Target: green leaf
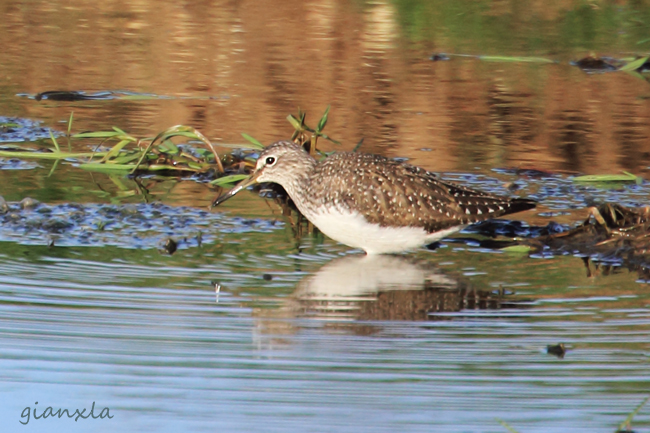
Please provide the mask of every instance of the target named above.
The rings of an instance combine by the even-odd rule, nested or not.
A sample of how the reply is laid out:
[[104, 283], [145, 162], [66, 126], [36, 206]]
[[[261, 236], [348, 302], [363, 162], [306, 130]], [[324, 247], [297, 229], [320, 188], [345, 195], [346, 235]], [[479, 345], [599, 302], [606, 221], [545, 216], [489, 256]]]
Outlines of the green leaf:
[[297, 132], [303, 129], [301, 123], [291, 114], [287, 116], [287, 119]]
[[57, 167], [60, 160], [61, 159], [56, 159], [53, 164], [51, 169], [47, 177], [51, 177]]
[[352, 152], [355, 153], [357, 152], [362, 145], [364, 140], [364, 138], [361, 138], [360, 140], [355, 146]]
[[533, 247], [526, 245], [512, 245], [514, 246], [510, 246], [502, 248], [499, 250], [502, 251], [512, 253], [527, 253], [531, 251]]
[[101, 172], [129, 171], [133, 169], [134, 164], [115, 164], [93, 163], [85, 163], [79, 165], [79, 168], [90, 171]]
[[122, 135], [124, 134], [119, 132], [113, 131], [97, 131], [95, 132], [90, 132], [78, 133], [71, 136], [74, 138], [110, 138]]
[[[131, 172], [137, 166], [134, 164], [115, 164], [93, 163], [85, 163], [78, 166], [85, 170], [97, 172], [111, 173], [112, 172]], [[137, 169], [144, 172], [169, 171], [188, 171], [193, 172], [194, 170], [179, 166], [152, 164], [153, 165], [143, 166], [139, 165]]]
[[591, 175], [579, 176], [572, 178], [572, 181], [577, 182], [637, 182], [640, 178], [632, 174], [627, 172], [623, 172], [623, 174], [613, 174]]
[[513, 428], [503, 420], [497, 418], [496, 421], [498, 422], [504, 427], [511, 433], [519, 433], [518, 431]]
[[338, 145], [340, 145], [342, 144], [338, 141], [324, 134], [320, 134], [322, 137]]
[[51, 139], [53, 143], [57, 153], [61, 152], [58, 144], [51, 130], [50, 130], [48, 131]]
[[319, 133], [323, 130], [327, 123], [329, 110], [330, 110], [330, 106], [328, 105], [321, 119], [320, 120], [315, 132]]
[[119, 154], [126, 145], [130, 143], [130, 141], [128, 140], [122, 140], [115, 145], [108, 151], [106, 155], [102, 160], [102, 162], [108, 161], [109, 160], [114, 157], [118, 156]]
[[649, 58], [650, 57], [646, 56], [638, 59], [627, 64], [619, 69], [621, 71], [633, 71], [641, 67]]
[[650, 396], [648, 396], [635, 408], [619, 426], [617, 430], [617, 431], [621, 431], [630, 430], [626, 427], [628, 427], [634, 417], [641, 409], [650, 399]]
[[266, 147], [256, 139], [248, 134], [242, 133], [242, 137], [248, 141], [253, 144], [255, 149], [263, 149]]
[[74, 112], [71, 112], [68, 124], [67, 132], [68, 136], [70, 135], [72, 123], [73, 121], [73, 116]]
[[[630, 75], [634, 77], [642, 80], [646, 80], [646, 77], [645, 77], [640, 73], [637, 71], [624, 71], [625, 73]], [[640, 98], [642, 98], [641, 96]]]
[[549, 59], [537, 57], [527, 57], [505, 56], [479, 56], [478, 58], [485, 61], [504, 62], [534, 63], [555, 63], [555, 61]]
[[112, 164], [124, 164], [135, 161], [136, 160], [140, 158], [141, 154], [140, 152], [134, 152], [125, 155], [121, 155], [115, 158], [110, 161]]
[[166, 138], [170, 138], [176, 136], [180, 136], [190, 138], [196, 140], [202, 141], [200, 137], [195, 133], [190, 131], [176, 131], [165, 135], [164, 137]]
[[210, 165], [198, 163], [193, 161], [187, 161], [186, 163], [188, 168], [198, 171], [200, 171], [209, 166]]
[[167, 154], [176, 155], [180, 152], [178, 148], [171, 140], [167, 139], [157, 146], [159, 150], [163, 153]]
[[49, 152], [27, 151], [15, 152], [17, 151], [0, 151], [0, 157], [17, 158], [52, 160], [61, 159], [70, 159], [95, 157], [97, 158], [105, 156], [107, 152], [100, 152], [96, 153], [88, 152], [79, 153], [59, 152]]
[[230, 175], [221, 177], [210, 182], [211, 185], [222, 186], [228, 185], [231, 184], [236, 183], [249, 177], [249, 175], [241, 174], [238, 174], [234, 175]]

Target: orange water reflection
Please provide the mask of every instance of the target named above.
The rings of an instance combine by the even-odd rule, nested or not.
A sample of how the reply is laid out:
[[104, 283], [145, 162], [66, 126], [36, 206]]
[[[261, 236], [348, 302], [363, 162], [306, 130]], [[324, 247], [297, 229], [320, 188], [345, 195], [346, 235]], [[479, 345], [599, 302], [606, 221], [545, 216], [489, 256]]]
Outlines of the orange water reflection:
[[[136, 134], [149, 135], [174, 124], [190, 124], [217, 141], [241, 142], [240, 132], [248, 132], [267, 144], [292, 132], [284, 117], [300, 108], [307, 110], [313, 123], [328, 104], [332, 107], [327, 133], [340, 140], [347, 151], [363, 138], [363, 151], [411, 158], [413, 163], [438, 171], [473, 170], [477, 168], [519, 166], [592, 173], [625, 171], [643, 172], [650, 163], [650, 102], [647, 81], [622, 73], [588, 75], [564, 61], [559, 64], [493, 63], [472, 59], [435, 62], [428, 60], [432, 50], [454, 52], [457, 42], [441, 28], [433, 41], [408, 39], [396, 3], [383, 1], [361, 4], [335, 0], [242, 2], [205, 1], [182, 4], [141, 0], [129, 2], [4, 2], [0, 41], [5, 51], [0, 70], [4, 83], [0, 96], [0, 114], [36, 118], [55, 125], [75, 110], [75, 129], [105, 129], [115, 124]], [[170, 100], [69, 102], [36, 101], [14, 96], [21, 92], [35, 93], [54, 90], [125, 89], [175, 97]], [[559, 21], [573, 6], [573, 2], [556, 2], [548, 9], [533, 1], [529, 11], [514, 11], [502, 2], [490, 2], [483, 15], [511, 18], [514, 26], [521, 15]], [[534, 51], [507, 54], [539, 54]], [[586, 53], [576, 49], [575, 58]], [[547, 49], [542, 55], [555, 58]], [[324, 143], [326, 151], [336, 146]]]

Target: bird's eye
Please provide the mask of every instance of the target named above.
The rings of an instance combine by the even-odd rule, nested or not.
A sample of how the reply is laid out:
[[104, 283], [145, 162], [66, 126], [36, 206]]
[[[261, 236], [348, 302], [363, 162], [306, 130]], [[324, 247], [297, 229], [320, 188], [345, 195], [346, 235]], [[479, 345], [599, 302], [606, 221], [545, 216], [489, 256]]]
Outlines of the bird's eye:
[[276, 163], [276, 158], [272, 156], [270, 156], [266, 158], [265, 162], [267, 166], [271, 166]]

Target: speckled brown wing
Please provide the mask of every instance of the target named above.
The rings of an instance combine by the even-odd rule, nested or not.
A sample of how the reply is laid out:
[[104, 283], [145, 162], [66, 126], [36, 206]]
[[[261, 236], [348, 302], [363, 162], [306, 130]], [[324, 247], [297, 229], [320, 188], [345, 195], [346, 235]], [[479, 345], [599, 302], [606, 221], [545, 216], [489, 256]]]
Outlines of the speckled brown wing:
[[361, 213], [369, 222], [387, 226], [404, 226], [421, 227], [430, 232], [441, 230], [454, 226], [471, 223], [509, 213], [534, 207], [534, 202], [526, 201], [529, 205], [512, 205], [515, 201], [441, 181], [435, 175], [420, 168], [374, 155], [350, 153], [334, 154], [318, 164], [313, 177], [320, 181], [309, 193], [321, 202], [331, 204]]
[[522, 211], [535, 208], [536, 204], [535, 200], [516, 198], [506, 198], [475, 190], [451, 183], [438, 181], [447, 188], [464, 213], [470, 217], [472, 222], [476, 222]]

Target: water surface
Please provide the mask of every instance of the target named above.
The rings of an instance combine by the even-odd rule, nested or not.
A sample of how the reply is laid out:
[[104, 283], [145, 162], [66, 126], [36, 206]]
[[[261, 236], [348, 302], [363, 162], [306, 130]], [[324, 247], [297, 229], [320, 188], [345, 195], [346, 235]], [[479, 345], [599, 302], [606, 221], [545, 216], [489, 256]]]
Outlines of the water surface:
[[[599, 263], [568, 255], [547, 257], [500, 253], [482, 248], [476, 242], [443, 242], [440, 248], [372, 259], [328, 239], [253, 192], [242, 193], [217, 210], [206, 211], [217, 192], [196, 179], [129, 178], [87, 173], [65, 160], [52, 170], [52, 161], [25, 161], [0, 160], [0, 194], [9, 202], [10, 212], [0, 216], [0, 418], [7, 431], [439, 431], [504, 432], [500, 418], [521, 432], [612, 431], [648, 394], [650, 387], [650, 302], [645, 269]], [[570, 227], [585, 219], [589, 206], [607, 201], [635, 207], [648, 205], [648, 183], [606, 189], [572, 183], [570, 174], [629, 171], [646, 177], [650, 160], [648, 81], [626, 73], [587, 74], [569, 63], [590, 53], [621, 58], [648, 50], [647, 25], [650, 9], [642, 2], [410, 1], [381, 2], [201, 2], [184, 5], [172, 2], [92, 3], [7, 1], [3, 5], [0, 116], [22, 118], [62, 133], [73, 110], [73, 131], [121, 128], [143, 138], [175, 124], [193, 125], [217, 143], [238, 143], [244, 131], [267, 143], [292, 133], [286, 115], [304, 108], [312, 122], [331, 104], [327, 133], [342, 142], [341, 147], [322, 141], [323, 150], [350, 150], [363, 138], [362, 150], [406, 159], [460, 183], [500, 194], [515, 194], [540, 200], [539, 209], [516, 216], [533, 227], [556, 223]], [[109, 408], [113, 419], [33, 419], [21, 426], [24, 408], [89, 409], [94, 400], [97, 408]], [[36, 100], [35, 94], [52, 90], [113, 91], [118, 98], [80, 101]], [[430, 61], [432, 53], [543, 57], [556, 63], [490, 62], [474, 57], [451, 56], [449, 61]], [[644, 407], [633, 422], [634, 431], [650, 430], [650, 409]], [[569, 349], [562, 358], [547, 353], [546, 346], [562, 343]], [[23, 211], [18, 202], [28, 195], [42, 204]], [[169, 237], [179, 243], [173, 256], [160, 249]], [[87, 151], [86, 145], [73, 142], [74, 150]]]

